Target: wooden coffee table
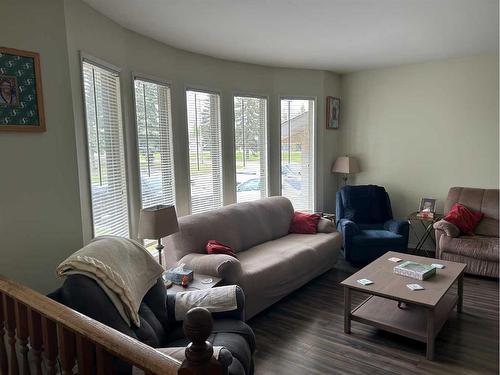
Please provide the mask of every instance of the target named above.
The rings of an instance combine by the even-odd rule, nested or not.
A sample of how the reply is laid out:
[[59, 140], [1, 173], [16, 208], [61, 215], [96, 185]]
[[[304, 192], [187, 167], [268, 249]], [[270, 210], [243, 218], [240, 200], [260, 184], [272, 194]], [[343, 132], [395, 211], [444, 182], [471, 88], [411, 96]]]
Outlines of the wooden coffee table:
[[[465, 264], [416, 256], [394, 252], [388, 252], [345, 280], [340, 284], [344, 286], [344, 333], [351, 333], [351, 320], [356, 321], [423, 342], [427, 344], [426, 358], [432, 360], [434, 356], [434, 340], [455, 307], [458, 313], [462, 312], [463, 296], [463, 279]], [[387, 260], [392, 257], [398, 257], [405, 261], [409, 260], [426, 264], [439, 263], [445, 265], [445, 269], [437, 269], [435, 275], [424, 281], [418, 280], [393, 273], [393, 268], [398, 264]], [[368, 298], [351, 311], [351, 290], [371, 294]], [[406, 285], [415, 283], [420, 284], [425, 290], [411, 291]], [[374, 284], [363, 286], [356, 281], [363, 278], [371, 280]], [[458, 292], [453, 294], [449, 289], [456, 281]], [[400, 308], [398, 302], [404, 302]]]

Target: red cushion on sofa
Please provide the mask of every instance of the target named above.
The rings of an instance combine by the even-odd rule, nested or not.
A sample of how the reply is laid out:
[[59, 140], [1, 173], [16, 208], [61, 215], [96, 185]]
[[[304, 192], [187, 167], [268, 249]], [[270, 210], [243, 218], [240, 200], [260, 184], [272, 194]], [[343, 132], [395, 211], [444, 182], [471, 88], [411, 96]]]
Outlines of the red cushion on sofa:
[[207, 253], [210, 254], [224, 254], [232, 256], [236, 258], [236, 255], [234, 251], [231, 247], [225, 245], [215, 240], [209, 240], [206, 245], [205, 248]]
[[459, 228], [461, 232], [468, 235], [472, 235], [475, 228], [482, 218], [484, 213], [476, 212], [471, 210], [465, 206], [458, 203], [455, 203], [443, 219], [454, 224]]
[[319, 214], [314, 214], [299, 212], [296, 211], [293, 216], [291, 224], [290, 223], [289, 233], [306, 234], [313, 234], [317, 233], [317, 227], [321, 217]]

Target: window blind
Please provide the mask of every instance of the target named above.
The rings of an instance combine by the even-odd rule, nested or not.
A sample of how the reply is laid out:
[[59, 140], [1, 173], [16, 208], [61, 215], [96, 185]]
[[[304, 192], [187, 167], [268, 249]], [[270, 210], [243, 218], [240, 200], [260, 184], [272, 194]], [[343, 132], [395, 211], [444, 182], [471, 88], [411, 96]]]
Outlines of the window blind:
[[171, 113], [170, 88], [166, 85], [143, 80], [136, 78], [134, 82], [135, 96], [136, 120], [141, 187], [141, 200], [143, 208], [161, 204], [168, 205], [175, 205], [174, 166], [170, 115]]
[[122, 115], [119, 77], [117, 72], [95, 65], [89, 61], [83, 61], [82, 65], [86, 117], [88, 150], [93, 226], [94, 236], [109, 234], [128, 237], [129, 231], [127, 193], [122, 120]]
[[314, 132], [315, 104], [313, 100], [304, 100], [283, 98], [281, 101], [281, 168], [281, 194], [291, 200], [295, 210], [310, 211], [314, 211], [314, 166], [315, 162], [314, 141]]
[[265, 98], [241, 96], [234, 96], [234, 117], [236, 172], [236, 188], [237, 202], [242, 202], [256, 200], [267, 196], [267, 141], [266, 137], [267, 125], [267, 101]]
[[188, 128], [191, 195], [191, 213], [198, 213], [221, 207], [223, 203], [222, 196], [222, 166], [220, 112], [220, 96], [215, 93], [192, 90], [186, 90]]

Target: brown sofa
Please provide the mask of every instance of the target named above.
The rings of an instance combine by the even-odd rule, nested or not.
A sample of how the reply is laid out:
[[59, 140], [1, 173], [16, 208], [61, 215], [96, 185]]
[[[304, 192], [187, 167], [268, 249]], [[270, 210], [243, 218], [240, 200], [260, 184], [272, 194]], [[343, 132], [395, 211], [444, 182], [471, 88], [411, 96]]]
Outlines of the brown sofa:
[[436, 258], [459, 262], [467, 264], [466, 272], [472, 274], [498, 278], [499, 274], [499, 189], [483, 189], [459, 187], [452, 187], [449, 191], [443, 212], [447, 213], [455, 203], [459, 203], [473, 210], [483, 212], [483, 218], [476, 228], [473, 236], [461, 235], [459, 229], [453, 224], [442, 220], [434, 224], [436, 240]]
[[[332, 268], [337, 260], [341, 244], [341, 234], [337, 232], [333, 223], [327, 221], [322, 223], [325, 228], [323, 233], [311, 234], [288, 234], [289, 228], [294, 211], [292, 204], [286, 197], [272, 197], [251, 202], [234, 204], [204, 213], [190, 215], [179, 218], [179, 232], [166, 238], [166, 264], [183, 263], [197, 272], [223, 278], [225, 284], [237, 284], [243, 288], [245, 295], [246, 318], [248, 319], [314, 278]], [[237, 254], [237, 259], [225, 254], [205, 254], [205, 243], [211, 238], [232, 247]]]

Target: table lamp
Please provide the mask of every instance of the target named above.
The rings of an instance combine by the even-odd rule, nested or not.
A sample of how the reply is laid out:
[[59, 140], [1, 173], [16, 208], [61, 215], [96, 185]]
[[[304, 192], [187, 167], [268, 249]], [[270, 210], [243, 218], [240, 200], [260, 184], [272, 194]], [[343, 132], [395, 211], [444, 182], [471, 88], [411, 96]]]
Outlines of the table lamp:
[[331, 173], [341, 173], [345, 175], [342, 178], [344, 182], [344, 187], [347, 183], [348, 175], [360, 172], [359, 164], [356, 158], [347, 156], [340, 156], [339, 155], [332, 166]]
[[158, 205], [141, 209], [140, 214], [138, 236], [139, 239], [157, 239], [158, 241], [156, 246], [159, 256], [159, 264], [162, 265], [162, 251], [164, 247], [161, 242], [162, 238], [171, 234], [178, 232], [179, 230], [175, 206], [171, 205]]

